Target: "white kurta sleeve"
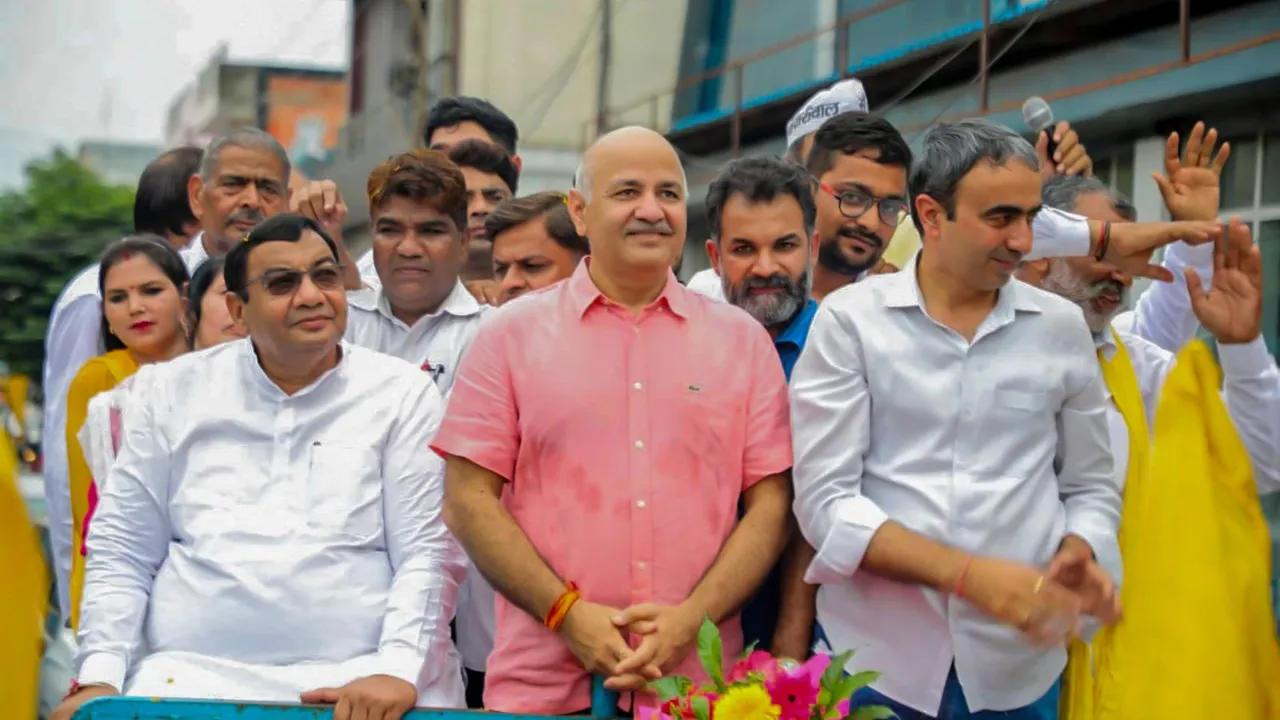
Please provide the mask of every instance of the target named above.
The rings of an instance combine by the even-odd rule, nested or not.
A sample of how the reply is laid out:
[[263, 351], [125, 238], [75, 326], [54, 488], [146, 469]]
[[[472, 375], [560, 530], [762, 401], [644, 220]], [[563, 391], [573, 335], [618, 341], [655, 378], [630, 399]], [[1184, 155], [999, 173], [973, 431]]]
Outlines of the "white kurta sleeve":
[[124, 439], [119, 454], [108, 475], [89, 533], [79, 635], [78, 678], [81, 683], [104, 683], [122, 691], [130, 656], [135, 656], [142, 639], [142, 631], [155, 576], [167, 556], [171, 535], [168, 510], [171, 457], [165, 432], [158, 421], [156, 407], [164, 398], [130, 396], [123, 413]]
[[1045, 206], [1035, 217], [1033, 223], [1033, 246], [1025, 259], [1030, 260], [1043, 258], [1064, 257], [1083, 257], [1089, 255], [1092, 244], [1088, 221], [1085, 217]]
[[1280, 372], [1273, 357], [1269, 353], [1262, 337], [1250, 343], [1237, 345], [1218, 345], [1219, 357], [1224, 377], [1223, 396], [1230, 416], [1249, 455], [1260, 494], [1280, 492]]
[[465, 556], [443, 521], [444, 461], [428, 447], [443, 417], [443, 402], [437, 389], [425, 373], [407, 389], [386, 447], [383, 462], [383, 498], [387, 549], [394, 573], [378, 650], [384, 673], [414, 684], [421, 691], [434, 682], [447, 665], [452, 643], [449, 626], [454, 614], [460, 585], [465, 575]]

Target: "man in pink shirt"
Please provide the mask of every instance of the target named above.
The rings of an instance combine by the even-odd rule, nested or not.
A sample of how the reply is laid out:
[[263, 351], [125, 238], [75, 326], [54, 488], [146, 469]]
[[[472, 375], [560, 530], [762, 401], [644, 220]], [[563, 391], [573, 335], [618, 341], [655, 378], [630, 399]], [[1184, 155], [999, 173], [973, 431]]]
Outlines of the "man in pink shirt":
[[[662, 136], [644, 128], [625, 128], [602, 137], [584, 156], [568, 206], [579, 232], [589, 239], [591, 253], [568, 280], [513, 301], [480, 329], [456, 376], [451, 403], [432, 447], [447, 458], [445, 521], [498, 592], [495, 648], [489, 658], [485, 703], [487, 709], [516, 713], [567, 714], [590, 706], [589, 675], [602, 675], [613, 690], [636, 690], [660, 674], [699, 674], [692, 646], [704, 615], [720, 624], [726, 654], [736, 653], [743, 643], [736, 613], [759, 586], [787, 540], [791, 458], [788, 404], [784, 376], [766, 330], [741, 309], [692, 294], [677, 282], [670, 268], [685, 239], [687, 182], [675, 151]], [[740, 497], [746, 514], [736, 520]]]

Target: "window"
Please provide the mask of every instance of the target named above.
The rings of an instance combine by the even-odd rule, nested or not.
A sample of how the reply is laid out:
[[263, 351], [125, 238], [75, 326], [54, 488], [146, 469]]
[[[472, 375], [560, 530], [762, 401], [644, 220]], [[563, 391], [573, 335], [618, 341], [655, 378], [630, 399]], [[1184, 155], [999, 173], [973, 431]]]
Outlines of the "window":
[[1262, 334], [1272, 355], [1280, 356], [1280, 132], [1266, 132], [1253, 135], [1228, 138], [1232, 146], [1231, 156], [1222, 176], [1222, 217], [1238, 216], [1252, 227], [1255, 241], [1260, 248], [1264, 269], [1264, 285]]
[[1134, 154], [1132, 145], [1129, 146], [1094, 156], [1094, 176], [1106, 184], [1113, 190], [1120, 192], [1132, 200], [1134, 183]]

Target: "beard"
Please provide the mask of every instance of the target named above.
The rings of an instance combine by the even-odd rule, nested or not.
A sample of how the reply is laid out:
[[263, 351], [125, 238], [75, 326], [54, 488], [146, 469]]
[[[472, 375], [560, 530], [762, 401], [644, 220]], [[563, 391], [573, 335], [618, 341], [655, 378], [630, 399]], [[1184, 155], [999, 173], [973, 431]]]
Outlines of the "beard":
[[[1049, 268], [1040, 284], [1041, 288], [1070, 300], [1081, 308], [1090, 331], [1096, 335], [1103, 333], [1116, 315], [1125, 307], [1128, 291], [1120, 282], [1110, 279], [1092, 283], [1078, 276], [1066, 263], [1055, 260], [1050, 262]], [[1105, 293], [1113, 293], [1118, 300], [1114, 309], [1104, 312], [1095, 307], [1095, 300]]]
[[[722, 285], [726, 299], [732, 304], [744, 310], [767, 328], [786, 326], [803, 309], [808, 300], [809, 290], [809, 270], [807, 270], [795, 281], [781, 273], [765, 278], [748, 278], [735, 288], [722, 274]], [[779, 293], [754, 294], [749, 291], [758, 289], [779, 289]]]
[[[849, 277], [856, 277], [877, 265], [885, 249], [885, 242], [876, 235], [862, 231], [856, 226], [846, 226], [840, 228], [834, 238], [821, 240], [817, 261], [820, 266], [834, 273]], [[873, 249], [864, 261], [855, 260], [849, 257], [842, 248], [839, 241], [841, 237], [856, 238], [869, 244]]]

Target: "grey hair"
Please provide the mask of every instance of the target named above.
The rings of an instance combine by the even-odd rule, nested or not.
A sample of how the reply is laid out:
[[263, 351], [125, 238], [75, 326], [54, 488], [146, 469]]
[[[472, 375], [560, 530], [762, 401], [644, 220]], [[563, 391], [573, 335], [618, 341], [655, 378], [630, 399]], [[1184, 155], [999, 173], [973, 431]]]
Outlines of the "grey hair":
[[[573, 181], [573, 188], [578, 190], [586, 201], [590, 202], [590, 190], [588, 180], [589, 171], [587, 167], [587, 161], [585, 155], [575, 170]], [[682, 189], [687, 202], [689, 190], [687, 175], [682, 162], [678, 160], [680, 164]]]
[[919, 232], [923, 233], [923, 225], [913, 199], [922, 194], [930, 197], [942, 205], [949, 219], [954, 219], [956, 194], [959, 183], [979, 162], [988, 161], [1002, 167], [1012, 160], [1021, 161], [1037, 172], [1040, 166], [1035, 149], [1028, 141], [1009, 128], [984, 119], [966, 119], [955, 122], [940, 124], [930, 129], [924, 137], [922, 150], [910, 173], [908, 185], [910, 196], [913, 200], [910, 204], [913, 222]]
[[1095, 177], [1080, 175], [1062, 175], [1056, 174], [1044, 182], [1042, 190], [1042, 201], [1046, 206], [1069, 212], [1075, 212], [1081, 198], [1087, 195], [1102, 194], [1107, 197], [1116, 213], [1129, 222], [1137, 222], [1137, 210], [1127, 196], [1117, 190], [1112, 189]]
[[283, 179], [287, 185], [292, 170], [290, 159], [282, 145], [270, 134], [258, 128], [249, 126], [234, 129], [215, 138], [205, 150], [199, 168], [199, 175], [203, 181], [210, 182], [216, 172], [221, 153], [225, 149], [231, 147], [253, 150], [268, 151], [275, 155], [282, 167], [284, 175]]

